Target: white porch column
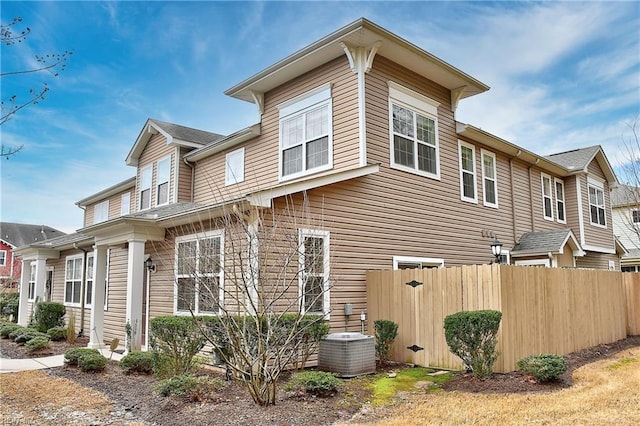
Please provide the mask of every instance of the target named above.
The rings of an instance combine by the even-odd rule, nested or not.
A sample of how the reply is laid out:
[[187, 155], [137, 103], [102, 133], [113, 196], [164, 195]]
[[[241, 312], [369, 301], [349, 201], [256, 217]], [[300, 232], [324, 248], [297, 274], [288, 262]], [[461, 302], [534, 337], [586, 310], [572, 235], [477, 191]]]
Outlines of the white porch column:
[[46, 257], [38, 256], [35, 261], [36, 265], [36, 276], [34, 298], [34, 304], [33, 308], [35, 308], [35, 301], [41, 302], [45, 300], [46, 276]]
[[24, 326], [28, 325], [28, 316], [27, 312], [28, 308], [28, 304], [29, 282], [31, 270], [31, 261], [23, 259], [22, 264], [21, 278], [20, 283], [18, 317], [18, 324]]
[[127, 289], [126, 310], [126, 320], [131, 328], [131, 350], [136, 351], [141, 349], [142, 337], [142, 317], [144, 265], [145, 260], [144, 256], [145, 244], [145, 240], [128, 240], [128, 247]]
[[94, 273], [92, 291], [92, 305], [90, 321], [90, 339], [88, 345], [89, 348], [99, 348], [103, 345], [104, 335], [104, 315], [105, 291], [105, 287], [107, 268], [107, 246], [95, 246], [94, 251]]

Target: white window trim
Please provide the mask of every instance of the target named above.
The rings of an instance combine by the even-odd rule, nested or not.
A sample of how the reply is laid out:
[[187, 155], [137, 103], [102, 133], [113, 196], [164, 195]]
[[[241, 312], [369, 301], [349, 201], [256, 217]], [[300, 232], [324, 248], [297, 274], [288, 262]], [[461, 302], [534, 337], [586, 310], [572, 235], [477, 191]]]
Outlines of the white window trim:
[[[279, 112], [279, 128], [278, 139], [279, 143], [278, 158], [278, 178], [279, 182], [288, 181], [320, 172], [333, 169], [333, 117], [332, 104], [331, 83], [326, 83], [307, 92], [282, 103], [277, 105]], [[328, 124], [327, 134], [328, 142], [328, 164], [309, 169], [304, 169], [305, 163], [304, 147], [302, 157], [303, 165], [303, 169], [299, 172], [283, 176], [283, 169], [282, 164], [284, 147], [282, 145], [282, 124], [283, 122], [296, 116], [326, 105], [327, 106]]]
[[[553, 180], [549, 174], [541, 173], [541, 188], [542, 210], [544, 220], [553, 221], [554, 219], [554, 214], [553, 195], [554, 189], [553, 184]], [[545, 198], [548, 198], [550, 201], [550, 206], [551, 212], [550, 216], [546, 216], [545, 205]], [[549, 196], [545, 195], [545, 189], [544, 182], [545, 178], [549, 180], [549, 188], [550, 192]]]
[[[304, 267], [305, 263], [304, 240], [305, 237], [320, 238], [324, 239], [323, 246], [324, 249], [323, 258], [324, 277], [323, 282], [323, 313], [326, 320], [330, 319], [330, 235], [330, 231], [305, 229], [300, 228], [299, 231], [299, 236], [298, 240], [299, 244], [299, 271], [298, 278], [299, 284], [298, 289], [298, 293], [300, 304], [300, 311], [305, 314], [304, 308]], [[321, 314], [318, 312], [307, 312], [310, 314]]]
[[515, 263], [516, 266], [541, 266], [550, 267], [550, 259], [546, 258], [544, 259], [536, 259], [520, 260], [516, 260]]
[[[37, 269], [36, 262], [31, 262], [30, 265], [28, 285], [27, 298], [28, 301], [32, 301], [35, 300], [36, 275], [37, 272], [36, 267]], [[28, 297], [31, 293], [32, 297]]]
[[[604, 187], [604, 183], [598, 180], [589, 177], [587, 180], [587, 196], [588, 200], [589, 214], [590, 224], [593, 226], [605, 229], [607, 229], [606, 206], [606, 201]], [[603, 225], [599, 223], [595, 223], [592, 221], [591, 210], [592, 205], [589, 190], [590, 186], [591, 187], [602, 192], [603, 199], [603, 203], [602, 207], [604, 212], [604, 220], [605, 224]]]
[[[566, 188], [563, 180], [554, 177], [553, 187], [553, 191], [552, 191], [555, 196], [556, 218], [557, 222], [565, 224], [566, 222], [566, 203], [565, 198]], [[562, 202], [562, 208], [563, 212], [564, 220], [561, 221], [558, 206], [558, 202]], [[558, 198], [557, 186], [558, 182], [562, 187], [562, 199]]]
[[[460, 191], [460, 196], [462, 201], [469, 202], [477, 204], [478, 202], [477, 180], [476, 151], [475, 146], [462, 140], [458, 140], [458, 151], [459, 169]], [[464, 172], [473, 174], [473, 178], [474, 198], [464, 196], [464, 183], [463, 176]], [[462, 149], [463, 147], [471, 149], [473, 158], [472, 164], [473, 166], [473, 171], [464, 170], [462, 162]]]
[[393, 262], [393, 270], [398, 270], [399, 264], [407, 263], [411, 263], [420, 264], [422, 269], [426, 266], [430, 267], [434, 266], [440, 268], [444, 267], [444, 259], [440, 258], [419, 257], [405, 256], [393, 256], [392, 260]]
[[[483, 198], [483, 202], [484, 206], [495, 208], [498, 208], [498, 187], [497, 158], [495, 153], [481, 149], [481, 160], [482, 180]], [[486, 196], [487, 192], [486, 190], [485, 179], [493, 180], [495, 195], [495, 203], [487, 202]], [[485, 172], [484, 161], [485, 156], [489, 157], [493, 159], [494, 174], [493, 178], [486, 176]]]
[[510, 265], [511, 264], [511, 260], [510, 251], [508, 250], [502, 249], [500, 255], [501, 256], [505, 256], [506, 258], [506, 263], [500, 263], [502, 264], [506, 264]]
[[[138, 206], [137, 206], [140, 211], [147, 210], [151, 208], [153, 204], [152, 194], [153, 180], [153, 164], [148, 165], [140, 169], [140, 178], [138, 192]], [[142, 191], [149, 189], [149, 206], [142, 206]], [[149, 173], [149, 186], [145, 187], [142, 187], [143, 177], [145, 173]]]
[[[160, 159], [156, 163], [156, 186], [155, 184], [156, 192], [156, 207], [165, 205], [169, 204], [171, 200], [170, 196], [171, 192], [171, 167], [172, 159], [171, 154]], [[163, 203], [159, 203], [160, 187], [161, 184], [167, 182], [167, 195], [166, 199], [167, 201]], [[168, 162], [168, 167], [166, 179], [160, 182], [160, 176], [161, 164], [167, 162]]]
[[120, 215], [123, 216], [129, 214], [130, 214], [131, 208], [131, 192], [126, 192], [121, 195], [121, 202]]
[[[207, 232], [182, 236], [175, 239], [174, 280], [174, 293], [173, 298], [174, 306], [173, 310], [175, 315], [182, 316], [187, 316], [192, 314], [187, 311], [178, 311], [178, 302], [178, 244], [183, 242], [196, 241], [216, 237], [220, 239], [220, 262], [219, 283], [219, 306], [224, 306], [224, 292], [225, 284], [224, 279], [225, 275], [224, 264], [224, 250], [225, 246], [224, 235], [224, 230], [213, 230]], [[199, 285], [196, 281], [196, 291], [195, 296], [196, 308], [195, 315], [210, 316], [220, 315], [222, 312], [221, 308], [218, 313], [210, 312], [200, 312], [198, 304], [199, 296]], [[199, 252], [199, 244], [198, 249]]]
[[67, 296], [67, 275], [68, 261], [78, 259], [83, 259], [83, 254], [78, 254], [65, 257], [65, 267], [63, 285], [64, 285], [63, 298], [63, 303], [65, 306], [76, 307], [82, 307], [82, 288], [84, 281], [85, 269], [84, 264], [85, 266], [84, 259], [81, 263], [81, 275], [79, 280], [81, 288], [80, 289], [80, 301], [77, 303], [71, 302], [67, 302]]
[[[438, 180], [440, 180], [440, 164], [439, 131], [438, 116], [437, 109], [440, 103], [428, 97], [396, 83], [392, 81], [388, 81], [389, 93], [388, 107], [389, 119], [389, 133], [390, 163], [391, 168]], [[414, 167], [408, 167], [401, 164], [396, 164], [395, 160], [394, 145], [393, 118], [393, 103], [418, 113], [434, 121], [435, 135], [435, 139], [436, 173], [431, 173], [417, 169], [417, 152], [414, 153]], [[414, 141], [414, 147], [417, 142]]]
[[[244, 182], [245, 162], [245, 148], [243, 147], [226, 154], [225, 159], [225, 186], [228, 186]], [[234, 156], [238, 156], [241, 160], [241, 170], [233, 171], [230, 165], [230, 161]]]
[[[108, 199], [98, 203], [94, 205], [94, 214], [93, 223], [95, 224], [104, 222], [109, 219], [109, 201]], [[99, 217], [98, 213], [102, 211], [104, 218], [101, 214]]]
[[[629, 211], [629, 223], [637, 227], [639, 224], [640, 226], [640, 209], [636, 208], [631, 208]], [[639, 220], [638, 221], [634, 221], [634, 212], [636, 212], [636, 216]]]
[[[83, 274], [86, 273], [86, 279], [82, 279], [82, 284], [85, 288], [85, 308], [92, 308], [93, 304], [93, 287], [95, 283], [95, 275], [96, 267], [94, 253], [90, 252], [86, 254], [85, 264], [87, 270], [86, 272], [83, 264]], [[89, 296], [88, 287], [88, 283], [90, 280], [92, 285], [91, 298], [91, 303], [87, 303], [87, 297]], [[92, 259], [93, 263], [92, 270], [93, 268], [93, 274], [88, 274], [89, 263], [89, 259]], [[82, 289], [81, 291], [81, 298], [82, 296]]]
[[0, 262], [0, 266], [5, 267], [7, 263], [7, 257], [8, 251], [6, 250], [0, 250], [0, 254], [2, 254], [1, 259], [3, 260]]

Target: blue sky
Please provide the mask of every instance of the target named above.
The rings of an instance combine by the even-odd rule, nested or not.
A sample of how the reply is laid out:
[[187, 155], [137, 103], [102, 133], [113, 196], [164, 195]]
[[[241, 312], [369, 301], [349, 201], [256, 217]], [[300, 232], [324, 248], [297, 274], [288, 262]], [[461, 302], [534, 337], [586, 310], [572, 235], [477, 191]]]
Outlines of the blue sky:
[[136, 170], [123, 162], [148, 117], [227, 135], [260, 120], [255, 105], [224, 96], [223, 91], [279, 60], [360, 17], [370, 19], [492, 87], [490, 92], [462, 101], [455, 117], [542, 155], [597, 144], [602, 145], [614, 167], [625, 161], [622, 140], [630, 134], [627, 124], [640, 115], [640, 2], [143, 2], [1, 2], [1, 23], [5, 24], [18, 15], [32, 32], [21, 46], [1, 46], [2, 71], [28, 68], [34, 54], [74, 50], [65, 70], [57, 79], [45, 74], [1, 78], [2, 100], [13, 94], [26, 97], [25, 89], [47, 81], [51, 89], [45, 101], [24, 109], [0, 127], [2, 144], [25, 147], [17, 156], [1, 160], [1, 221], [45, 224], [70, 233], [82, 226], [82, 212], [74, 202], [134, 175]]

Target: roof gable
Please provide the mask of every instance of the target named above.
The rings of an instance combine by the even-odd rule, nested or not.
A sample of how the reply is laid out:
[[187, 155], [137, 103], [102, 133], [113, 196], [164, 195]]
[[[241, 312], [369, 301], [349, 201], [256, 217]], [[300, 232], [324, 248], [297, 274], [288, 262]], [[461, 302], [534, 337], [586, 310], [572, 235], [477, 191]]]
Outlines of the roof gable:
[[583, 255], [583, 252], [574, 233], [571, 229], [562, 229], [560, 230], [533, 232], [523, 234], [520, 239], [511, 252], [511, 256], [516, 257], [520, 257], [538, 255], [551, 253], [554, 254], [562, 254], [567, 243], [579, 255]]
[[547, 159], [560, 165], [572, 173], [583, 172], [587, 173], [589, 165], [595, 160], [602, 170], [609, 184], [617, 184], [617, 179], [613, 170], [601, 146], [598, 145], [589, 147], [576, 149], [560, 153], [552, 154], [545, 157]]
[[126, 159], [126, 164], [132, 166], [137, 166], [139, 158], [151, 137], [156, 134], [162, 134], [166, 139], [167, 145], [179, 146], [191, 148], [199, 148], [212, 142], [223, 138], [223, 135], [179, 125], [149, 118], [143, 127]]
[[14, 248], [38, 242], [60, 236], [66, 235], [66, 234], [54, 228], [44, 225], [22, 224], [17, 223], [1, 222], [0, 225], [0, 239]]

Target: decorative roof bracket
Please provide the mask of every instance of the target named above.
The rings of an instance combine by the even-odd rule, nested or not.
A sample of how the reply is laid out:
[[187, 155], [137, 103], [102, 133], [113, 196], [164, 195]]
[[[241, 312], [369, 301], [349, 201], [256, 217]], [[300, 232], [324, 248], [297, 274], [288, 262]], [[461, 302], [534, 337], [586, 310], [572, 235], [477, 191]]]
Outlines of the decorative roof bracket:
[[339, 43], [345, 52], [352, 72], [357, 73], [360, 71], [364, 71], [364, 73], [368, 73], [371, 69], [376, 54], [382, 43], [381, 41], [377, 41], [368, 47], [357, 46], [359, 47], [353, 47], [343, 42]]
[[258, 109], [259, 114], [262, 115], [264, 111], [264, 94], [260, 92], [257, 92], [252, 90], [250, 91], [249, 91]]
[[455, 112], [457, 108], [460, 99], [461, 99], [462, 95], [467, 87], [468, 86], [463, 86], [456, 88], [451, 91], [451, 102], [452, 110]]

